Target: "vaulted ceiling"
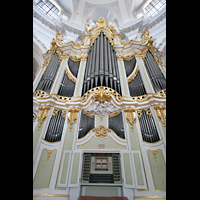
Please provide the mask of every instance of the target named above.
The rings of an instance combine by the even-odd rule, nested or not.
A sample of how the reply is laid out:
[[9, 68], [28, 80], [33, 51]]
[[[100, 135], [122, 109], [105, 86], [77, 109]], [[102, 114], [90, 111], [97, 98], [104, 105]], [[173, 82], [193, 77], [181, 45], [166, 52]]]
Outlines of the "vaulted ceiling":
[[[92, 19], [93, 21], [97, 21], [100, 16], [104, 17], [106, 20], [109, 10], [111, 13], [109, 17], [115, 19], [118, 23], [122, 25], [134, 20], [135, 20], [134, 13], [139, 10], [142, 10], [142, 5], [148, 1], [146, 0], [57, 0], [56, 2], [61, 8], [66, 13], [70, 15], [70, 19], [69, 21], [80, 26], [84, 26], [84, 21], [83, 17], [87, 18], [85, 20]], [[77, 15], [77, 12], [81, 13], [79, 14], [81, 15]]]

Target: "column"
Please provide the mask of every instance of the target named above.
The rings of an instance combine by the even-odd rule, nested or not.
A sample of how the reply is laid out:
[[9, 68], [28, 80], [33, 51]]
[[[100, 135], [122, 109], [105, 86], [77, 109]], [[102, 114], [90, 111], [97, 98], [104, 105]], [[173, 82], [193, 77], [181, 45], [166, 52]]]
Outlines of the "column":
[[88, 55], [87, 52], [85, 52], [81, 54], [81, 60], [78, 73], [76, 84], [74, 92], [74, 96], [78, 97], [76, 96], [79, 96], [80, 97], [82, 92], [82, 88], [84, 77], [86, 63], [87, 55]]
[[51, 90], [50, 94], [57, 94], [58, 91], [60, 86], [60, 82], [62, 81], [63, 74], [65, 73], [65, 69], [68, 61], [69, 56], [68, 54], [67, 58], [63, 59], [61, 63], [55, 79]]
[[119, 52], [116, 53], [118, 66], [120, 78], [121, 89], [122, 91], [122, 96], [130, 96], [128, 85], [127, 79], [126, 75], [125, 68], [123, 60], [123, 57], [121, 53]]
[[145, 88], [147, 93], [155, 93], [155, 92], [152, 86], [148, 75], [145, 68], [144, 63], [141, 57], [139, 57], [135, 55], [136, 59], [136, 61], [138, 65], [142, 79], [144, 83]]
[[43, 74], [46, 68], [47, 66], [48, 68], [48, 64], [46, 67], [41, 67], [39, 72], [38, 72], [37, 76], [34, 81], [33, 84], [33, 92], [34, 92]]

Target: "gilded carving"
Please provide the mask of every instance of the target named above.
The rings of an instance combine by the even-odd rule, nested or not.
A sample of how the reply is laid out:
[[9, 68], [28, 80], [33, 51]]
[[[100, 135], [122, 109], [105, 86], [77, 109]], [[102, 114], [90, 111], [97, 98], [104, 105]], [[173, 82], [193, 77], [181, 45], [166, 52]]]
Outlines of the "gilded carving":
[[74, 56], [70, 56], [70, 59], [75, 62], [79, 62], [81, 59], [81, 57]]
[[85, 51], [84, 53], [81, 53], [81, 61], [86, 61], [88, 55]]
[[40, 122], [39, 128], [40, 128], [42, 123], [43, 123], [44, 119], [47, 118], [50, 108], [50, 105], [46, 105], [48, 106], [45, 105], [44, 106], [40, 106], [39, 108], [40, 112], [38, 118], [38, 119]]
[[47, 161], [48, 161], [53, 151], [53, 149], [46, 149], [47, 151]]
[[97, 137], [104, 138], [102, 137], [107, 137], [108, 136], [108, 132], [111, 132], [111, 129], [109, 129], [101, 125], [101, 126], [94, 128], [93, 131], [95, 132], [95, 136]]
[[122, 54], [118, 54], [117, 52], [116, 56], [118, 61], [122, 61], [123, 59], [123, 55]]
[[148, 115], [152, 117], [153, 117], [151, 112], [150, 108], [144, 108], [142, 109], [138, 109], [138, 111], [137, 109], [138, 119], [142, 116], [142, 110], [145, 110], [147, 115]]
[[136, 66], [132, 73], [128, 76], [130, 77], [127, 77], [127, 81], [128, 83], [134, 80], [134, 79], [138, 73], [139, 71], [139, 66], [138, 68], [137, 64], [136, 62]]
[[105, 21], [104, 17], [100, 17], [97, 21], [96, 23], [98, 28], [106, 28], [107, 26], [107, 21]]
[[101, 89], [96, 90], [93, 95], [93, 97], [95, 100], [101, 102], [99, 103], [104, 103], [106, 101], [110, 101], [111, 99], [110, 93], [107, 89], [106, 91], [101, 85], [100, 88]]
[[67, 117], [68, 121], [68, 124], [70, 121], [70, 132], [72, 128], [72, 125], [74, 122], [75, 124], [78, 116], [79, 108], [75, 107], [71, 107], [73, 108], [68, 108], [68, 119]]
[[166, 107], [159, 104], [160, 105], [154, 105], [154, 108], [158, 117], [162, 122], [164, 127], [166, 127], [166, 115], [164, 109], [165, 111]]
[[155, 160], [156, 162], [157, 160], [157, 154], [158, 150], [150, 150], [154, 156]]
[[132, 126], [131, 127], [133, 131], [133, 123], [136, 121], [135, 108], [129, 106], [129, 107], [124, 108], [125, 113], [127, 122], [129, 122]]
[[[120, 94], [115, 91], [114, 89], [108, 87], [102, 86], [98, 86], [100, 87], [96, 87], [91, 89], [84, 94], [81, 98], [82, 98], [81, 102], [84, 102], [88, 100], [86, 99], [88, 99], [90, 95], [94, 95], [94, 93], [97, 93], [95, 92], [101, 89], [102, 90], [103, 88], [104, 92], [102, 93], [106, 94], [108, 93], [113, 95], [115, 97], [116, 101], [121, 102], [122, 102], [122, 98]], [[99, 100], [104, 102], [102, 98], [102, 101], [101, 99]], [[101, 98], [100, 96], [99, 98]]]
[[76, 78], [71, 72], [68, 66], [68, 63], [65, 69], [65, 72], [68, 77], [72, 82], [76, 83]]
[[134, 54], [131, 55], [123, 56], [123, 58], [125, 61], [129, 61], [133, 59], [134, 58]]

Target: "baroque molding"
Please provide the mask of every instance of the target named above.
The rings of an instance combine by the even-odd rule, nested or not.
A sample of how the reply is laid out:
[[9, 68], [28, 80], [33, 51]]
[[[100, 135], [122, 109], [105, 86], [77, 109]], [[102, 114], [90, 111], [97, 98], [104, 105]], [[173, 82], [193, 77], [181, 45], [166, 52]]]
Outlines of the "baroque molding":
[[45, 19], [46, 17], [44, 13], [40, 13], [39, 7], [38, 9], [36, 5], [33, 5], [33, 17], [35, 18], [50, 29], [51, 29], [56, 32], [60, 32], [64, 35], [66, 35], [66, 31], [74, 34], [78, 36], [79, 35], [83, 32], [83, 29], [81, 28], [79, 29], [70, 24], [66, 23], [67, 22], [62, 22], [62, 20], [59, 21], [55, 19], [51, 20], [52, 19]]
[[[95, 87], [97, 88], [93, 88], [87, 92], [81, 97], [77, 98], [73, 97], [68, 97], [62, 96], [55, 94], [49, 94], [41, 90], [36, 90], [33, 94], [33, 102], [37, 104], [39, 106], [47, 105], [51, 105], [51, 106], [63, 109], [67, 109], [71, 106], [75, 106], [79, 108], [84, 110], [92, 104], [95, 100], [96, 99], [92, 96], [95, 92], [95, 91], [100, 89], [100, 87]], [[121, 109], [128, 106], [134, 107], [138, 109], [149, 107], [152, 105], [159, 104], [163, 106], [166, 105], [166, 89], [160, 91], [156, 93], [147, 93], [147, 94], [135, 97], [128, 97], [122, 96], [119, 94], [114, 90], [108, 87], [103, 87], [106, 88], [104, 89], [109, 91], [111, 99], [110, 101], [114, 107], [118, 107], [116, 108]]]

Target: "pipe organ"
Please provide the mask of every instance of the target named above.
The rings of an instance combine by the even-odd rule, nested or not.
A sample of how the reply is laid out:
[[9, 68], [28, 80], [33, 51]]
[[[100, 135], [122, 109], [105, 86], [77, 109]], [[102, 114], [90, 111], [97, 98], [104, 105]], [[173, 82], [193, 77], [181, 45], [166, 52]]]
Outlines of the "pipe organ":
[[[34, 199], [39, 199], [46, 195], [48, 199], [53, 196], [57, 198], [61, 197], [70, 200], [77, 200], [79, 196], [125, 196], [130, 200], [137, 198], [145, 199], [152, 198], [166, 198], [166, 159], [165, 155], [166, 149], [166, 76], [161, 59], [162, 53], [153, 45], [153, 38], [149, 36], [149, 31], [145, 30], [141, 35], [141, 40], [121, 41], [121, 35], [111, 26], [101, 16], [93, 28], [83, 34], [82, 42], [78, 44], [71, 42], [66, 43], [62, 42], [62, 33], [56, 33], [56, 39], [52, 39], [51, 48], [43, 56], [45, 61], [33, 84], [33, 195]], [[105, 189], [108, 188], [110, 192]]]

